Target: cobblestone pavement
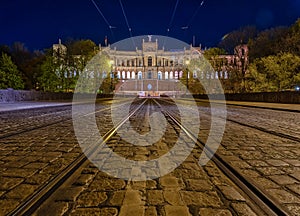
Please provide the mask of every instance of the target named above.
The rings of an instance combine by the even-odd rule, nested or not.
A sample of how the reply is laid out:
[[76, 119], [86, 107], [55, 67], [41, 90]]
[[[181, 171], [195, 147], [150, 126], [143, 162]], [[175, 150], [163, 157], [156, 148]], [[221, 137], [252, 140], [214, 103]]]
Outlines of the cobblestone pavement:
[[[228, 162], [256, 185], [264, 190], [282, 206], [290, 211], [292, 215], [300, 215], [300, 155], [299, 142], [276, 136], [251, 128], [246, 127], [227, 121], [226, 128], [221, 145], [217, 152]], [[241, 108], [228, 106], [228, 118], [240, 122], [247, 124], [264, 128], [268, 130], [282, 133], [299, 137], [300, 126], [296, 123], [300, 120], [300, 114], [296, 113], [263, 109], [259, 109], [240, 107]], [[202, 118], [202, 122], [209, 122], [208, 108], [199, 106], [200, 114]], [[206, 140], [205, 130], [201, 140]]]
[[[187, 215], [256, 215], [255, 210], [258, 211], [253, 203], [246, 199], [236, 186], [218, 169], [214, 163], [210, 162], [204, 167], [199, 166], [196, 158], [199, 157], [199, 149], [196, 148], [192, 153], [180, 166], [170, 173], [164, 176], [152, 180], [142, 181], [130, 181], [112, 177], [101, 171], [92, 164], [88, 163], [78, 172], [76, 177], [71, 181], [67, 183], [49, 199], [34, 215], [51, 215], [54, 208], [55, 210], [55, 215], [147, 215], [176, 215], [180, 216]], [[178, 129], [168, 125], [164, 136], [155, 144], [149, 147], [135, 146], [123, 140], [117, 136], [115, 136], [107, 143], [113, 150], [125, 158], [133, 160], [148, 160], [160, 157], [170, 150], [178, 138]], [[141, 133], [145, 133], [150, 130], [148, 121], [142, 121], [147, 117], [142, 117], [141, 114], [131, 119], [134, 128]], [[130, 171], [133, 177], [135, 170], [130, 167], [126, 167], [118, 160], [119, 165], [115, 175]], [[113, 165], [104, 161], [103, 167], [114, 169]], [[181, 136], [182, 142], [191, 142], [187, 136]], [[145, 172], [154, 172], [156, 169], [150, 169]], [[158, 165], [153, 164], [154, 168]]]
[[[151, 180], [135, 182], [112, 177], [101, 171], [90, 162], [86, 162], [80, 170], [57, 191], [49, 199], [34, 215], [203, 215], [262, 215], [252, 202], [211, 162], [202, 167], [198, 166], [199, 150], [197, 146], [188, 158], [177, 168], [167, 175]], [[14, 209], [39, 187], [60, 171], [82, 153], [73, 131], [72, 122], [67, 121], [0, 140], [0, 215], [6, 214]], [[227, 122], [223, 140], [218, 152], [227, 161], [253, 182], [264, 189], [293, 215], [299, 215], [300, 209], [300, 151], [298, 142], [278, 137], [253, 129], [243, 127], [234, 123]], [[121, 156], [133, 160], [149, 160], [160, 157], [171, 149], [178, 138], [178, 129], [168, 124], [166, 135], [156, 144], [148, 147], [134, 146], [116, 136], [109, 141], [108, 145]], [[258, 112], [254, 109], [235, 108], [229, 110], [229, 117], [247, 123], [256, 124], [270, 129], [288, 133], [289, 121], [292, 127], [296, 126], [293, 120], [299, 118], [299, 114], [280, 112], [280, 116], [274, 111], [263, 110]], [[200, 138], [204, 141], [207, 139], [210, 120], [207, 107], [199, 107], [201, 120]], [[95, 116], [102, 136], [112, 125], [109, 110]], [[148, 121], [141, 121], [143, 117], [137, 116], [131, 120], [132, 126], [141, 133], [148, 133], [151, 129]], [[120, 161], [118, 172], [132, 172], [131, 168], [125, 167]], [[277, 122], [282, 122], [283, 126], [272, 125], [272, 121]], [[70, 112], [64, 112], [62, 118], [70, 117]], [[189, 138], [182, 136], [182, 142], [190, 142]], [[110, 168], [111, 164], [104, 162], [104, 167]], [[295, 137], [298, 131], [296, 127], [292, 132]], [[43, 121], [36, 117], [36, 122]], [[4, 121], [10, 122], [10, 118]]]
[[[75, 136], [73, 130], [71, 118], [71, 106], [66, 110], [58, 107], [58, 119], [70, 119], [70, 121], [66, 121], [53, 125], [47, 126], [6, 138], [0, 140], [0, 215], [6, 214], [12, 210], [22, 202], [43, 184], [47, 182], [69, 164], [82, 153]], [[11, 114], [10, 118], [6, 117], [6, 123], [13, 127], [6, 128], [6, 131], [9, 135], [16, 128], [21, 131], [29, 125], [42, 126], [47, 120], [51, 123], [56, 112], [49, 112], [48, 107], [45, 111], [29, 110], [29, 111]], [[99, 104], [96, 109], [103, 109], [103, 105]], [[40, 119], [35, 113], [41, 114]], [[105, 118], [105, 113], [102, 113], [103, 118]]]

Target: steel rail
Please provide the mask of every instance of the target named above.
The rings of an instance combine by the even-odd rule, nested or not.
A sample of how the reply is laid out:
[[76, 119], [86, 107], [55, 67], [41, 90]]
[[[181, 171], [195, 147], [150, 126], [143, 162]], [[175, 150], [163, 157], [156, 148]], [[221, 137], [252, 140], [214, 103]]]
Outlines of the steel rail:
[[95, 148], [106, 143], [116, 132], [119, 128], [143, 106], [147, 100], [146, 99], [135, 109], [130, 113], [123, 119], [114, 127], [109, 130], [103, 137], [102, 142], [97, 141], [93, 148], [91, 148], [87, 154], [82, 153], [72, 162], [58, 174], [52, 178], [49, 182], [42, 186], [33, 194], [28, 198], [14, 210], [8, 214], [8, 216], [27, 215], [33, 214], [37, 208], [49, 198], [53, 192], [57, 190], [63, 183], [73, 175], [75, 171], [79, 169], [80, 167], [87, 159], [86, 155], [91, 155], [95, 152]]
[[263, 211], [268, 215], [280, 215], [284, 216], [289, 214], [285, 209], [281, 208], [281, 206], [269, 197], [268, 194], [258, 187], [253, 184], [250, 180], [246, 178], [235, 169], [229, 164], [220, 157], [217, 153], [213, 153], [213, 151], [208, 147], [197, 137], [193, 135], [187, 127], [183, 125], [168, 111], [162, 108], [160, 103], [154, 100], [162, 109], [162, 112], [167, 116], [179, 127], [183, 130], [186, 135], [190, 137], [205, 153], [229, 179], [235, 183], [259, 208]]
[[[244, 123], [231, 119], [227, 117], [226, 120], [240, 125], [243, 126], [254, 129], [259, 130], [259, 131], [267, 133], [278, 137], [287, 139], [295, 141], [300, 142], [300, 138], [292, 135], [286, 134], [279, 132], [278, 132], [261, 127]], [[280, 110], [276, 108], [271, 108], [263, 107], [265, 108], [259, 107], [248, 106], [240, 105], [232, 105], [235, 106], [245, 107], [258, 108], [274, 110]], [[292, 110], [282, 109], [279, 111], [287, 111], [294, 112], [298, 112], [298, 110]], [[173, 104], [173, 102], [171, 101], [165, 101], [168, 103]], [[220, 104], [219, 102], [218, 104]]]
[[[63, 120], [59, 120], [49, 123], [48, 123], [34, 127], [27, 127], [24, 129], [23, 127], [23, 130], [15, 132], [7, 133], [3, 135], [0, 135], [0, 140], [3, 139], [15, 136], [28, 132], [44, 128], [50, 126], [58, 124], [64, 122], [71, 121], [72, 119], [72, 115], [71, 117]], [[111, 107], [106, 107], [108, 108], [105, 108], [98, 110], [97, 111], [86, 114], [84, 116], [95, 114], [107, 110], [111, 109]], [[116, 105], [114, 108], [125, 105], [127, 103], [121, 103], [123, 104]], [[52, 108], [59, 108], [62, 106], [56, 106]], [[50, 108], [48, 107], [44, 107], [44, 109], [47, 108]], [[65, 105], [68, 106], [72, 106], [70, 105]], [[24, 126], [24, 123], [23, 125], [20, 126]], [[43, 109], [43, 108], [41, 108], [39, 109]], [[64, 112], [63, 110], [62, 112]], [[54, 112], [53, 114], [55, 114]]]

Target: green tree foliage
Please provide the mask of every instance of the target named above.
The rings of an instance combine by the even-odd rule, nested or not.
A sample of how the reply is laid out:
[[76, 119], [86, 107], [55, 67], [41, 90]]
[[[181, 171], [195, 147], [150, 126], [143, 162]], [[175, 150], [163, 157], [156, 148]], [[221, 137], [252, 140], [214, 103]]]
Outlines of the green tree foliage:
[[273, 28], [265, 30], [259, 33], [257, 37], [253, 39], [249, 40], [248, 46], [249, 48], [249, 58], [252, 63], [255, 59], [271, 55], [275, 55], [280, 52], [282, 51], [283, 52], [287, 50], [285, 41], [285, 37], [287, 34], [289, 30], [287, 27], [275, 27], [277, 28]]
[[97, 50], [95, 43], [90, 40], [69, 40], [67, 43], [67, 53], [53, 53], [52, 49], [48, 51], [44, 60], [41, 66], [41, 72], [38, 78], [40, 88], [45, 91], [60, 91], [67, 92], [75, 90], [76, 83], [80, 74], [84, 74], [84, 69], [88, 63], [95, 54]]
[[292, 53], [297, 55], [300, 56], [300, 17], [295, 23], [295, 24], [291, 26], [287, 35], [285, 38], [284, 42], [285, 46], [286, 47], [284, 51]]
[[11, 57], [4, 53], [1, 54], [0, 63], [0, 89], [12, 88], [15, 89], [23, 89], [24, 87], [24, 83], [21, 76], [20, 72], [18, 70], [17, 66], [12, 62]]
[[59, 81], [59, 76], [57, 75], [57, 71], [59, 68], [59, 67], [56, 63], [55, 65], [55, 60], [53, 56], [51, 55], [47, 55], [47, 56], [42, 64], [40, 68], [41, 69], [41, 73], [39, 77], [37, 78], [39, 83], [39, 89], [40, 87], [43, 91], [47, 91], [54, 92], [58, 91]]
[[250, 91], [276, 91], [289, 90], [293, 88], [297, 84], [299, 84], [300, 80], [300, 57], [296, 55], [289, 53], [280, 53], [278, 54], [265, 57], [258, 59], [250, 65], [248, 74], [246, 74], [246, 85]]

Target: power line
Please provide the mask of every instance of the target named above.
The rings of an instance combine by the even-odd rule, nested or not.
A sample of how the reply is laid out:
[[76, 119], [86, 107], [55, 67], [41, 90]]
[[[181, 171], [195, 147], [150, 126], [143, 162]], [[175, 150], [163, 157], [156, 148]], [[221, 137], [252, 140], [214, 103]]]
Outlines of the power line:
[[167, 32], [169, 33], [171, 27], [174, 20], [175, 15], [179, 1], [180, 0], [177, 0], [174, 8], [173, 11], [170, 21], [168, 27]]
[[133, 39], [132, 30], [130, 26], [126, 15], [125, 10], [124, 8], [121, 0], [119, 0], [119, 1], [122, 11], [126, 24], [127, 25], [130, 37], [131, 37], [134, 48], [136, 47], [135, 43]]
[[113, 29], [117, 27], [110, 25], [110, 24], [104, 15], [101, 11], [97, 4], [96, 4], [94, 0], [91, 0], [97, 10], [102, 17], [105, 22], [110, 30], [110, 31], [112, 35], [114, 41], [115, 39], [114, 34], [112, 30]]

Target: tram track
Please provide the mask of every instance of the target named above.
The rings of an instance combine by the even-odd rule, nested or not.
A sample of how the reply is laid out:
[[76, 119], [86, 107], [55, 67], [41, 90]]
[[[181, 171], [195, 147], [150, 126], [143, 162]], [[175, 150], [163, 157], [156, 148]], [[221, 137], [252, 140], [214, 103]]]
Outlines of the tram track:
[[129, 114], [117, 124], [107, 132], [104, 134], [102, 143], [96, 143], [94, 147], [90, 149], [88, 154], [81, 154], [70, 164], [54, 177], [46, 184], [41, 187], [14, 210], [7, 215], [29, 215], [35, 212], [42, 204], [46, 202], [53, 193], [58, 190], [62, 184], [72, 177], [72, 176], [87, 160], [87, 156], [91, 156], [95, 152], [94, 148], [105, 143], [114, 136], [114, 135], [121, 126], [139, 111], [140, 111], [142, 106], [148, 101], [153, 102], [159, 106], [162, 112], [168, 120], [170, 124], [181, 129], [190, 139], [194, 140], [196, 144], [208, 157], [212, 157], [212, 161], [219, 167], [234, 184], [243, 191], [246, 196], [262, 210], [266, 215], [287, 215], [289, 214], [283, 209], [276, 202], [269, 198], [267, 194], [264, 191], [252, 184], [250, 180], [246, 178], [225, 161], [224, 161], [220, 155], [216, 154], [212, 155], [212, 150], [206, 147], [204, 143], [197, 137], [192, 134], [186, 126], [182, 125], [177, 115], [163, 108], [162, 104], [156, 100], [149, 99], [145, 99], [143, 103], [131, 110]]
[[[272, 135], [282, 138], [288, 139], [293, 141], [300, 142], [300, 137], [292, 136], [294, 135], [287, 134], [280, 132], [268, 129], [258, 126], [245, 123], [235, 120], [231, 118], [227, 117], [225, 120], [239, 125], [250, 128]], [[296, 110], [280, 109], [276, 108], [272, 108], [264, 107], [264, 108], [256, 106], [235, 105], [230, 104], [230, 106], [234, 106], [251, 108], [264, 109], [281, 111], [285, 111], [297, 113], [299, 112]], [[172, 102], [171, 102], [169, 103], [174, 103]], [[202, 100], [201, 102], [203, 102]], [[220, 104], [219, 102], [218, 104]]]
[[[60, 172], [49, 181], [49, 182], [42, 186], [28, 198], [20, 205], [7, 215], [13, 216], [14, 215], [29, 215], [33, 214], [36, 209], [50, 197], [52, 193], [53, 193], [68, 179], [73, 175], [76, 170], [77, 170], [87, 161], [88, 157], [94, 155], [95, 149], [104, 144], [115, 134], [117, 130], [145, 104], [146, 100], [130, 113], [116, 125], [103, 135], [102, 141], [94, 144], [92, 148], [90, 148], [88, 152], [82, 153], [72, 162]], [[106, 109], [111, 109], [109, 108], [103, 108]], [[89, 114], [94, 114], [93, 112]]]
[[[175, 123], [192, 139], [193, 139], [197, 146], [200, 147], [201, 151], [204, 151], [208, 158], [210, 158], [225, 175], [245, 193], [247, 197], [255, 203], [265, 214], [270, 215], [289, 215], [289, 213], [284, 209], [266, 193], [263, 189], [258, 187], [249, 179], [244, 176], [232, 166], [228, 163], [216, 152], [212, 150], [202, 141], [197, 137], [185, 126], [181, 124], [177, 117], [168, 110], [162, 111]], [[155, 102], [160, 106], [161, 106], [159, 102]]]
[[[73, 105], [64, 105], [63, 107], [61, 106], [39, 108], [35, 108], [34, 111], [40, 111], [44, 113], [44, 109], [49, 109], [53, 112], [51, 113], [47, 113], [42, 115], [34, 116], [35, 120], [34, 120], [29, 123], [18, 124], [17, 126], [13, 126], [13, 130], [9, 132], [5, 132], [4, 131], [6, 130], [0, 130], [0, 136], [0, 140], [12, 137], [23, 134], [29, 132], [44, 128], [58, 124], [70, 121], [72, 121], [72, 116], [65, 118], [65, 116], [68, 112], [72, 113], [70, 109], [65, 110], [56, 112], [55, 109], [61, 110], [63, 108], [68, 108], [72, 106]], [[103, 108], [94, 112], [90, 112], [90, 113], [83, 115], [86, 116], [91, 115], [103, 112], [111, 109], [110, 105], [109, 107], [105, 108]], [[37, 124], [36, 122], [41, 121], [39, 117], [45, 117], [47, 118], [42, 121], [47, 123]], [[59, 118], [60, 119], [56, 120], [53, 121], [52, 116], [55, 116], [56, 119]], [[116, 105], [115, 108], [119, 106], [123, 106], [125, 104], [119, 104], [121, 105]], [[26, 112], [26, 110], [22, 110], [22, 112]], [[56, 116], [59, 114], [61, 115], [58, 117]], [[1, 132], [5, 133], [1, 134]]]

